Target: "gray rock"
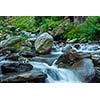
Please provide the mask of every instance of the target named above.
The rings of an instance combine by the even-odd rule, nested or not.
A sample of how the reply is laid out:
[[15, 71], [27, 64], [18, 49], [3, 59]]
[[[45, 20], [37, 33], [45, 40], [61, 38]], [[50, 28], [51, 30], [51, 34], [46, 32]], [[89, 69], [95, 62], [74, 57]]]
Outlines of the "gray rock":
[[44, 83], [46, 78], [47, 78], [47, 75], [43, 73], [36, 73], [38, 74], [34, 73], [28, 72], [27, 73], [17, 74], [19, 75], [14, 75], [10, 77], [4, 77], [1, 79], [0, 80], [1, 83]]
[[64, 53], [68, 53], [72, 48], [72, 46], [68, 44], [67, 46], [66, 44], [66, 46], [62, 48], [62, 52]]
[[91, 59], [85, 58], [77, 62], [72, 65], [73, 70], [78, 73], [81, 78], [81, 79], [83, 82], [87, 82], [91, 81], [94, 76], [95, 76], [95, 72], [94, 65]]
[[53, 36], [53, 37], [61, 35], [64, 31], [64, 26], [67, 25], [68, 25], [69, 21], [69, 19], [64, 19], [63, 22], [62, 22], [49, 33]]
[[14, 36], [16, 37], [11, 37], [6, 40], [1, 41], [0, 43], [0, 47], [5, 47], [10, 46], [10, 47], [23, 40], [20, 36]]
[[35, 48], [38, 53], [47, 53], [49, 51], [53, 44], [53, 37], [47, 33], [44, 33], [42, 34], [36, 39], [35, 44]]
[[12, 53], [14, 54], [10, 54], [10, 55], [6, 57], [6, 59], [14, 61], [18, 61], [19, 57], [20, 57], [18, 53]]
[[77, 56], [78, 54], [79, 58], [83, 59], [81, 58], [91, 58], [91, 53], [81, 52], [77, 52]]
[[93, 60], [94, 65], [100, 67], [100, 55], [92, 55], [91, 59]]

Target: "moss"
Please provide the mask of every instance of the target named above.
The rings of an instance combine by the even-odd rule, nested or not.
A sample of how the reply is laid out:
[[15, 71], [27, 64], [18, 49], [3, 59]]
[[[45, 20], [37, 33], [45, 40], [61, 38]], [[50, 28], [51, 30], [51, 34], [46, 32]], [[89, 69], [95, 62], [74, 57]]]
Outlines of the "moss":
[[19, 42], [12, 46], [13, 47], [17, 49], [20, 49], [21, 47], [21, 43]]
[[38, 49], [38, 51], [44, 50], [48, 48], [50, 46], [52, 46], [53, 42], [51, 40], [47, 40], [46, 42], [45, 40], [45, 43], [41, 45]]

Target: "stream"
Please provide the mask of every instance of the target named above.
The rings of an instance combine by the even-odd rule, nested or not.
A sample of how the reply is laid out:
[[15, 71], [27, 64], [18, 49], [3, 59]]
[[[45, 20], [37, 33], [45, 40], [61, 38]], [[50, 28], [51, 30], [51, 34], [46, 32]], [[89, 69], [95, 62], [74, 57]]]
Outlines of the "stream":
[[[34, 57], [30, 60], [28, 61], [31, 66], [32, 64], [33, 68], [31, 71], [28, 72], [35, 73], [44, 73], [48, 76], [47, 77], [45, 81], [45, 83], [82, 83], [82, 81], [79, 74], [78, 74], [74, 71], [73, 70], [68, 68], [69, 69], [63, 68], [58, 68], [58, 67], [55, 63], [59, 57], [64, 53], [62, 52], [65, 46], [64, 47], [64, 45], [55, 44], [54, 46], [53, 44], [50, 54], [45, 55], [41, 55]], [[98, 44], [80, 43], [82, 44], [78, 44], [76, 47], [76, 44], [67, 44], [66, 46], [70, 46], [69, 45], [78, 52], [84, 52], [93, 54], [98, 55], [100, 55], [100, 45]], [[2, 65], [4, 63], [10, 63], [8, 62], [12, 63], [17, 61], [14, 61], [4, 60], [5, 56], [1, 56], [0, 59], [0, 65]], [[1, 72], [0, 75], [1, 79], [3, 76], [3, 75]]]
[[[50, 56], [52, 57], [56, 57], [56, 60], [55, 59], [51, 66], [46, 63], [36, 62], [30, 62], [31, 66], [32, 65], [37, 69], [38, 69], [47, 74], [48, 78], [46, 79], [46, 83], [56, 83], [54, 82], [59, 83], [65, 82], [70, 83], [81, 83], [82, 81], [80, 79], [79, 75], [70, 69], [58, 68], [58, 67], [55, 63], [57, 59], [57, 58], [64, 53], [62, 51], [63, 47], [59, 47], [59, 45], [56, 45], [52, 47], [55, 48], [55, 51], [51, 50], [51, 52]], [[74, 49], [78, 51], [76, 52], [84, 52], [93, 54], [97, 54], [100, 55], [100, 45], [98, 44], [92, 44], [84, 43], [82, 44], [78, 44], [81, 46], [77, 49], [72, 45], [74, 44], [67, 44], [69, 45]], [[47, 59], [51, 60], [50, 59], [50, 58], [47, 57]], [[45, 58], [46, 58], [45, 54], [44, 57]]]

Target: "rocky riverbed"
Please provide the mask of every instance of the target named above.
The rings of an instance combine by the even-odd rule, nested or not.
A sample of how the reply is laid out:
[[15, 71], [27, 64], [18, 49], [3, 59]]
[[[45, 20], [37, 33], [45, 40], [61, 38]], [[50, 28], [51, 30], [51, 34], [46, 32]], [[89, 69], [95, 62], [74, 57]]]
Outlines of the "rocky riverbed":
[[[45, 32], [46, 33], [28, 32], [19, 30], [15, 30], [17, 35], [5, 34], [1, 36], [0, 47], [0, 82], [3, 83], [25, 83], [29, 82], [34, 83], [60, 83], [58, 82], [64, 83], [62, 82], [71, 83], [91, 83], [100, 82], [100, 43], [98, 42], [88, 42], [82, 43], [76, 42], [76, 39], [64, 42], [60, 42], [55, 40], [49, 33]], [[23, 38], [23, 37], [19, 35], [21, 31], [23, 34], [28, 36], [28, 38]]]

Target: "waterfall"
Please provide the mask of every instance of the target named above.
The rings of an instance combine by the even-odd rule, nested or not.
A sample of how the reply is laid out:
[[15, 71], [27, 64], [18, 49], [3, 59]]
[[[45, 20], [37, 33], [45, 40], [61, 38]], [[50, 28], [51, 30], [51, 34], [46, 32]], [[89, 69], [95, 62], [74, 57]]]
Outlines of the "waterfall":
[[49, 65], [45, 63], [35, 62], [30, 62], [30, 64], [34, 66], [34, 70], [35, 69], [41, 70], [43, 73], [47, 74], [48, 78], [46, 79], [46, 83], [56, 83], [54, 82], [58, 83], [62, 82], [73, 83], [71, 82], [76, 83], [77, 83], [81, 82], [79, 78], [78, 78], [76, 74], [75, 76], [75, 73], [71, 70], [70, 69], [58, 68], [57, 67], [55, 64], [52, 64], [52, 66], [49, 66]]

